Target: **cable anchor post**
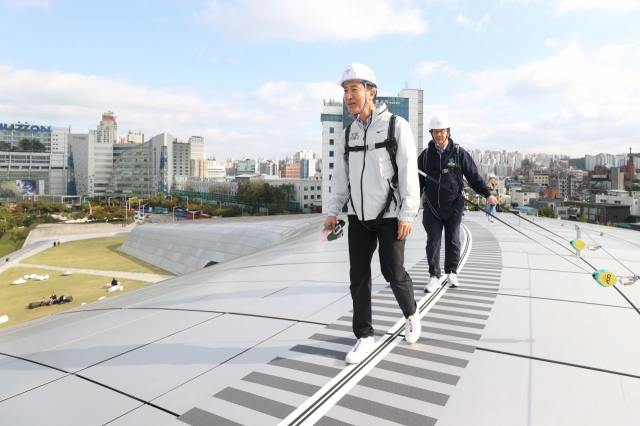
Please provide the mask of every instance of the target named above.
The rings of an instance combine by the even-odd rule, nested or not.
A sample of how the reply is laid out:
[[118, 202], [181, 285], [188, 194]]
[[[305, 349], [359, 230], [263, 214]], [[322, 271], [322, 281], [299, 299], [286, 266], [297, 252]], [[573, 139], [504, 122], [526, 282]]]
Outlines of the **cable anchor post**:
[[586, 245], [583, 240], [582, 242], [581, 235], [581, 230], [579, 226], [575, 225], [576, 234], [576, 238], [570, 242], [572, 246], [575, 250], [575, 257], [579, 258], [583, 257], [582, 253], [581, 252], [586, 246]]

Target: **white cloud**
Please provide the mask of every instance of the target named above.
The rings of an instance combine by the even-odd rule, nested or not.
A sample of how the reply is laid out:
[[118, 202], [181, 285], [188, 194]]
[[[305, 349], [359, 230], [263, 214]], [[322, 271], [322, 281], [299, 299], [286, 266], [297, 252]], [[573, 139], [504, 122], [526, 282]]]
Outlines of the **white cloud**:
[[103, 110], [114, 110], [119, 118], [120, 133], [144, 129], [151, 135], [167, 132], [177, 137], [187, 137], [194, 134], [202, 134], [206, 139], [208, 154], [222, 156], [283, 156], [301, 149], [321, 150], [321, 138], [318, 117], [323, 98], [341, 98], [341, 89], [334, 82], [292, 83], [282, 81], [267, 83], [243, 99], [214, 98], [188, 89], [153, 88], [106, 77], [73, 73], [45, 72], [30, 70], [18, 70], [8, 65], [0, 65], [0, 114], [8, 120], [36, 122], [44, 124], [64, 126], [72, 125], [74, 131], [82, 132], [97, 125]]
[[267, 1], [235, 0], [231, 3], [211, 2], [208, 10], [199, 13], [196, 17], [217, 29], [221, 29], [227, 36], [236, 39], [254, 41], [261, 41], [272, 38], [281, 38], [307, 42], [322, 40], [340, 41], [345, 40], [369, 40], [377, 36], [396, 34], [417, 35], [425, 33], [429, 29], [428, 22], [422, 18], [420, 9], [413, 5], [413, 0], [392, 1], [388, 0], [327, 0], [312, 4], [297, 0], [275, 0]]
[[640, 8], [640, 2], [637, 0], [560, 0], [556, 7], [556, 11], [559, 16], [571, 11], [598, 10], [614, 13], [623, 13], [632, 11]]
[[418, 64], [418, 66], [414, 69], [413, 74], [423, 78], [433, 74], [438, 73], [453, 75], [458, 75], [459, 73], [452, 67], [446, 64], [446, 62], [442, 60], [433, 62], [425, 61]]
[[552, 47], [554, 47], [558, 44], [558, 40], [549, 38], [545, 40], [545, 45]]
[[475, 32], [479, 32], [484, 24], [490, 20], [490, 14], [488, 13], [483, 16], [479, 21], [473, 22], [470, 18], [460, 13], [456, 19], [455, 22], [462, 26], [470, 29]]
[[516, 3], [526, 4], [533, 3], [542, 3], [554, 8], [558, 16], [571, 12], [578, 12], [588, 10], [598, 10], [611, 13], [623, 13], [630, 12], [634, 10], [640, 9], [640, 2], [637, 0], [500, 0], [500, 6]]
[[[477, 105], [481, 108], [491, 108], [493, 118], [493, 131], [484, 133], [488, 140], [501, 143], [517, 141], [525, 149], [528, 144], [535, 144], [537, 151], [542, 143], [550, 152], [581, 153], [602, 150], [619, 150], [633, 141], [631, 135], [635, 134], [640, 113], [640, 49], [633, 45], [608, 45], [598, 50], [590, 51], [583, 49], [578, 42], [573, 42], [558, 54], [547, 59], [528, 63], [515, 68], [491, 69], [465, 75], [463, 80], [474, 82], [477, 89], [471, 92], [460, 93], [454, 98], [461, 106]], [[496, 103], [497, 101], [519, 106], [521, 110], [517, 114]], [[472, 137], [483, 139], [482, 132]]]

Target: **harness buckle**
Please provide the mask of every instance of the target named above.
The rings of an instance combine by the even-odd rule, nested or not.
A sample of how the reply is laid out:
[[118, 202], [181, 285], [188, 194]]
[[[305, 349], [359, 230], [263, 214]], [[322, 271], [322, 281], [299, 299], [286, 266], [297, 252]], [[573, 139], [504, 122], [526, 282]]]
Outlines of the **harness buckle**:
[[370, 151], [376, 149], [375, 145], [377, 144], [373, 143], [369, 143], [371, 144], [367, 144], [366, 147], [367, 151]]
[[442, 168], [441, 173], [444, 174], [449, 173], [449, 169], [447, 168], [443, 169]]

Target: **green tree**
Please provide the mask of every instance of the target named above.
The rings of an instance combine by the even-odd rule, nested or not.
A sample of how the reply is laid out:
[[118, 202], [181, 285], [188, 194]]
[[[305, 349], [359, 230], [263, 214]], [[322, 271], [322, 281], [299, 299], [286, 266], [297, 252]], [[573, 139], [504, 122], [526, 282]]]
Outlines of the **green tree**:
[[539, 207], [538, 210], [538, 215], [542, 217], [557, 218], [557, 216], [553, 208], [554, 207]]
[[5, 152], [14, 150], [10, 142], [0, 141], [0, 151], [5, 151]]
[[587, 222], [587, 216], [585, 212], [583, 212], [580, 214], [579, 221], [585, 223]]
[[24, 138], [19, 141], [20, 150], [29, 152], [44, 152], [46, 149], [45, 145], [39, 141], [35, 139], [30, 139]]
[[19, 244], [26, 239], [26, 230], [24, 229], [14, 231], [11, 235], [10, 240], [16, 244], [15, 248], [18, 249]]

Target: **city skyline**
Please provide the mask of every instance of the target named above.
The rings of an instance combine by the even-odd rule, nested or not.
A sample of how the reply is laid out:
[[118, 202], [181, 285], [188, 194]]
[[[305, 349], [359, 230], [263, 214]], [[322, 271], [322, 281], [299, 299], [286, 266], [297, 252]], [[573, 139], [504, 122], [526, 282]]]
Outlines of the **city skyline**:
[[[7, 40], [0, 63], [0, 112], [3, 121], [72, 125], [75, 131], [95, 127], [95, 117], [109, 109], [119, 114], [122, 133], [144, 129], [150, 134], [201, 135], [207, 140], [206, 150], [220, 157], [240, 157], [248, 152], [264, 156], [282, 156], [299, 149], [320, 151], [322, 99], [341, 99], [341, 88], [335, 83], [345, 65], [354, 61], [365, 63], [377, 73], [380, 96], [392, 96], [404, 88], [420, 88], [425, 91], [424, 108], [425, 123], [437, 110], [448, 114], [453, 123], [453, 139], [468, 149], [534, 150], [576, 156], [606, 152], [626, 152], [632, 145], [640, 109], [640, 53], [635, 26], [640, 14], [640, 4], [626, 0], [547, 0], [543, 1], [505, 0], [478, 2], [459, 0], [402, 1], [378, 0], [331, 0], [314, 6], [313, 14], [295, 0], [275, 0], [268, 5], [250, 0], [137, 2], [112, 1], [97, 14], [91, 2], [52, 0], [1, 0], [0, 11], [5, 19], [0, 34]], [[33, 52], [61, 52], [65, 54], [37, 54]]]

